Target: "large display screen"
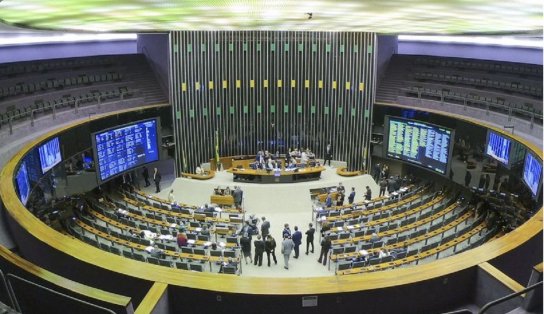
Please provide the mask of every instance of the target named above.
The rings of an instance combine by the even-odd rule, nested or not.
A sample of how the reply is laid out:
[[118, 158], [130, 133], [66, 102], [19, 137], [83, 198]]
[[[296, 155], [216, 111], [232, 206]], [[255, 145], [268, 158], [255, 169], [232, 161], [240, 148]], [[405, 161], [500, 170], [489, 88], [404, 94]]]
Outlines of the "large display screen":
[[97, 132], [92, 134], [93, 145], [97, 167], [98, 180], [101, 182], [109, 179], [116, 175], [144, 164], [159, 160], [158, 129], [158, 119], [154, 118], [149, 120], [140, 121], [122, 126]]
[[523, 180], [528, 187], [531, 191], [535, 198], [538, 194], [539, 188], [542, 175], [542, 169], [543, 167], [541, 161], [532, 154], [528, 152], [526, 155], [525, 161], [523, 169]]
[[26, 163], [23, 161], [20, 165], [16, 175], [16, 182], [20, 200], [24, 206], [25, 204], [26, 206], [30, 193], [30, 185]]
[[487, 138], [486, 149], [485, 154], [495, 159], [503, 164], [507, 166], [509, 165], [509, 160], [511, 148], [512, 141], [511, 140], [492, 131], [488, 131]]
[[449, 168], [448, 166], [451, 154], [451, 144], [453, 137], [453, 130], [443, 127], [418, 121], [404, 119], [393, 117], [386, 117], [387, 133], [387, 148], [386, 155], [389, 157], [407, 161], [435, 171], [443, 175], [447, 174]]
[[39, 154], [42, 173], [44, 174], [56, 165], [62, 161], [60, 147], [59, 139], [60, 138], [56, 137], [39, 146], [38, 149]]

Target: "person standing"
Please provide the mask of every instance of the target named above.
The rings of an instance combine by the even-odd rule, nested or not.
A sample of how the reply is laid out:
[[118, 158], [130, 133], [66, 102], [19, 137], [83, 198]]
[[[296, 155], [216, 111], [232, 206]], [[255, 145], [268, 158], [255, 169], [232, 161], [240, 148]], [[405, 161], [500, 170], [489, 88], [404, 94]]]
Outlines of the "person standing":
[[331, 166], [331, 162], [333, 153], [331, 144], [329, 143], [326, 148], [325, 155], [324, 164], [325, 166], [328, 160], [329, 166]]
[[349, 204], [353, 204], [355, 196], [355, 187], [352, 187], [350, 195], [348, 197], [348, 202]]
[[313, 228], [313, 224], [311, 223], [309, 223], [309, 228], [306, 232], [306, 256], [307, 254], [308, 256], [310, 244], [312, 249], [310, 253], [314, 253], [314, 238], [315, 228]]
[[372, 192], [370, 188], [368, 187], [370, 186], [366, 186], [365, 200], [370, 201], [372, 198]]
[[277, 261], [275, 253], [276, 243], [275, 239], [271, 236], [273, 235], [268, 234], [266, 238], [265, 245], [265, 249], [267, 256], [268, 267], [270, 267], [270, 258], [271, 254], [273, 258], [275, 264], [277, 264]]
[[283, 239], [281, 251], [284, 257], [284, 268], [288, 270], [289, 268], [289, 258], [292, 251], [295, 245], [290, 236], [286, 234], [284, 236], [284, 241]]
[[483, 173], [480, 176], [478, 186], [479, 189], [483, 189], [485, 182], [485, 177]]
[[249, 256], [250, 262], [253, 262], [251, 255], [251, 240], [248, 236], [247, 234], [244, 234], [240, 240], [240, 244], [242, 253], [247, 266], [247, 259]]
[[387, 185], [387, 180], [384, 178], [383, 177], [379, 184], [380, 189], [379, 193], [379, 197], [381, 197], [385, 195], [385, 193]]
[[471, 180], [472, 176], [470, 172], [470, 171], [467, 170], [465, 176], [465, 187], [469, 187]]
[[327, 262], [327, 256], [332, 244], [330, 238], [327, 236], [325, 236], [321, 241], [321, 247], [320, 256], [318, 260], [318, 263], [322, 263], [325, 266]]
[[265, 249], [265, 244], [261, 238], [261, 235], [258, 235], [256, 240], [254, 241], [255, 251], [254, 265], [257, 266], [262, 266], [262, 262], [263, 256]]
[[240, 187], [241, 186], [237, 186], [233, 192], [234, 204], [237, 209], [240, 209], [241, 207], [242, 202], [243, 198], [243, 192]]
[[168, 196], [168, 201], [171, 205], [172, 204], [175, 202], [174, 194], [174, 191], [175, 190], [171, 189]]
[[145, 187], [146, 187], [150, 186], [149, 177], [149, 172], [146, 166], [144, 166], [143, 169], [142, 173], [145, 183]]
[[372, 174], [375, 181], [378, 182], [380, 178], [381, 169], [380, 169], [381, 167], [379, 163], [376, 163], [373, 168], [373, 174]]
[[291, 231], [289, 227], [289, 224], [285, 223], [287, 224], [284, 224], [284, 228], [282, 232], [282, 236], [284, 239], [286, 235], [290, 237], [291, 237]]
[[332, 197], [330, 191], [327, 195], [325, 202], [326, 207], [329, 208], [332, 206]]
[[266, 219], [263, 215], [262, 220], [261, 229], [261, 233], [264, 239], [265, 238], [269, 233], [270, 226], [270, 222], [266, 220]]
[[489, 187], [491, 179], [489, 174], [486, 174], [485, 177], [484, 189], [487, 190], [489, 189]]
[[160, 173], [156, 167], [154, 169], [153, 179], [155, 183], [156, 187], [156, 193], [159, 193], [160, 191], [160, 182], [162, 178]]
[[297, 259], [298, 259], [299, 255], [299, 247], [301, 244], [302, 237], [302, 233], [298, 230], [298, 226], [295, 226], [294, 229], [295, 230], [292, 236], [292, 239], [295, 245], [294, 248], [295, 254], [294, 258]]

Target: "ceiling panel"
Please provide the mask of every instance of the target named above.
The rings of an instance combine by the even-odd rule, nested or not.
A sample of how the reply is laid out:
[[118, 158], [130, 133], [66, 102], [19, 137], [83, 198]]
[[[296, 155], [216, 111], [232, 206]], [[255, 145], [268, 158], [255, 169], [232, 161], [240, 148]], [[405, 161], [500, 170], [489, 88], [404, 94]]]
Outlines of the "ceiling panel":
[[335, 31], [365, 31], [382, 33], [401, 34], [515, 33], [542, 32], [542, 0], [499, 1], [495, 0], [449, 0], [439, 1], [417, 0], [345, 0], [341, 1], [329, 0], [304, 1], [296, 0], [163, 0], [0, 0], [0, 18], [8, 24], [41, 29], [102, 32], [134, 32], [180, 30], [298, 30]]

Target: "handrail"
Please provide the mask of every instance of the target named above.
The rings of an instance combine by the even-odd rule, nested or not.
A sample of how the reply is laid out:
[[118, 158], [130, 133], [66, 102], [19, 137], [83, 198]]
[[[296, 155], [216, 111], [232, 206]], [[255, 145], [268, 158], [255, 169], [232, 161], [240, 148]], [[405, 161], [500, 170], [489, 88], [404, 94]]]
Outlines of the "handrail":
[[[39, 111], [43, 111], [52, 110], [52, 118], [56, 120], [57, 106], [60, 105], [71, 102], [73, 101], [65, 101], [63, 100], [59, 103], [54, 103], [51, 105], [47, 106], [37, 109], [31, 109], [29, 115], [29, 111], [24, 112], [10, 116], [8, 120], [9, 130], [9, 134], [12, 135], [13, 133], [13, 121], [24, 118], [30, 115], [30, 126], [34, 126], [35, 117], [35, 113]], [[79, 102], [83, 100], [96, 100], [99, 102], [96, 105], [98, 109], [102, 103], [102, 98], [105, 96], [101, 95], [95, 96], [90, 97], [86, 97], [79, 99], [74, 99], [74, 113], [77, 114], [80, 106]], [[119, 98], [107, 103], [112, 103], [115, 101], [121, 101], [125, 100], [125, 95], [134, 94], [141, 94], [141, 89], [130, 89], [132, 90], [124, 91], [120, 92]]]
[[479, 310], [478, 314], [482, 314], [490, 308], [498, 304], [509, 300], [515, 297], [523, 294], [530, 291], [543, 284], [543, 280], [539, 282], [534, 284], [525, 288], [525, 289], [500, 298], [496, 300], [490, 302], [486, 304]]
[[[441, 102], [447, 102], [444, 100], [444, 96], [448, 96], [449, 98], [453, 98], [458, 99], [463, 101], [465, 106], [467, 105], [467, 101], [482, 103], [486, 106], [486, 110], [490, 110], [491, 107], [502, 108], [508, 110], [509, 114], [507, 115], [510, 119], [512, 116], [512, 112], [518, 112], [526, 115], [530, 115], [531, 121], [535, 118], [543, 119], [543, 115], [523, 109], [516, 108], [507, 105], [489, 102], [484, 100], [474, 99], [467, 97], [451, 95], [445, 95], [442, 93], [418, 89], [417, 92], [418, 94], [417, 99], [424, 99], [420, 96], [424, 93], [432, 96], [436, 96], [441, 98]], [[417, 91], [408, 87], [403, 87], [405, 88], [400, 88], [401, 91], [406, 92], [414, 93]], [[401, 95], [405, 97], [411, 97], [408, 95]]]

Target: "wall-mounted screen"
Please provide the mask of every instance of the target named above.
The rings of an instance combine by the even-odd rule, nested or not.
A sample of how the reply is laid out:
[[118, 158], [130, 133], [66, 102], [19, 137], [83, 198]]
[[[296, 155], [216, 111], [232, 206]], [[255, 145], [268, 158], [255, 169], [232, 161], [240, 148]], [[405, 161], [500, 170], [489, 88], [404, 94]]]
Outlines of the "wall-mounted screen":
[[116, 175], [144, 164], [159, 160], [158, 129], [158, 118], [145, 120], [93, 133], [92, 138], [99, 183], [111, 178]]
[[532, 154], [528, 152], [526, 155], [525, 161], [523, 169], [523, 179], [524, 183], [528, 186], [532, 193], [534, 197], [537, 197], [539, 189], [542, 176], [542, 172], [543, 166], [540, 160]]
[[488, 131], [486, 145], [485, 154], [495, 159], [507, 167], [509, 165], [510, 151], [511, 151], [512, 141], [506, 137], [492, 131]]
[[30, 185], [26, 163], [23, 161], [20, 165], [15, 178], [20, 201], [21, 201], [23, 205], [26, 205], [30, 194]]
[[394, 158], [413, 163], [441, 174], [446, 175], [449, 169], [449, 163], [452, 147], [451, 142], [454, 137], [453, 130], [443, 127], [418, 121], [386, 116], [386, 136], [387, 140], [386, 153], [387, 157]]
[[39, 146], [38, 149], [39, 154], [42, 173], [44, 174], [56, 165], [62, 161], [60, 147], [59, 139], [60, 138], [56, 137]]

